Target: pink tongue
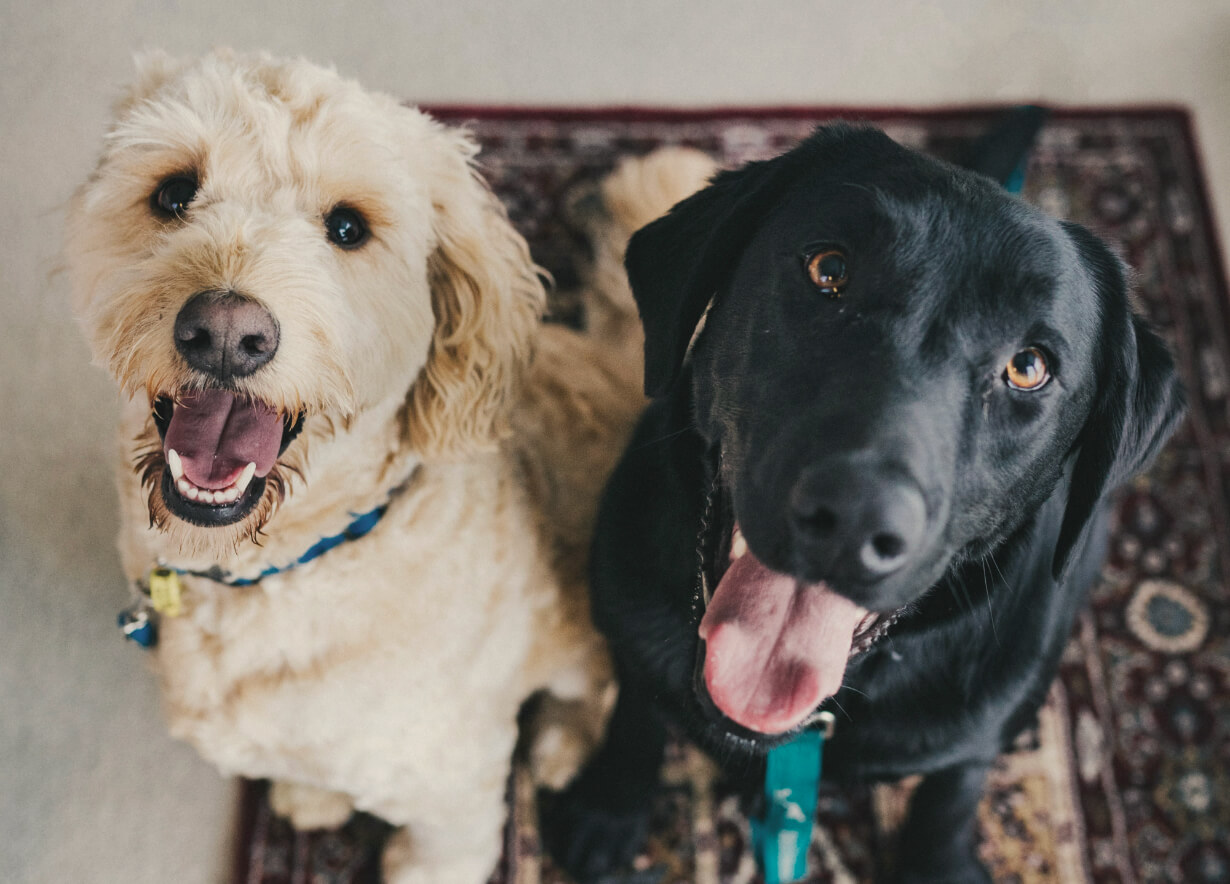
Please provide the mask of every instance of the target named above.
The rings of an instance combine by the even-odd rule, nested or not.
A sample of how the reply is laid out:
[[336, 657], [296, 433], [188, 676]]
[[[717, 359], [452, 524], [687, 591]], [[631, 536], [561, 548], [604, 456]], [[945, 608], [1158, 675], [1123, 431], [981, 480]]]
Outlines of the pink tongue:
[[234, 482], [249, 462], [256, 462], [256, 476], [266, 476], [276, 461], [282, 437], [283, 421], [269, 406], [219, 390], [186, 394], [176, 402], [164, 442], [164, 449], [174, 449], [180, 457], [186, 478], [196, 486], [206, 489], [225, 488]]
[[698, 630], [706, 643], [704, 678], [711, 699], [727, 717], [749, 729], [763, 733], [782, 733], [803, 722], [820, 702], [840, 689], [855, 630], [867, 612], [821, 583], [808, 585], [768, 569], [749, 551], [732, 563], [716, 588]]

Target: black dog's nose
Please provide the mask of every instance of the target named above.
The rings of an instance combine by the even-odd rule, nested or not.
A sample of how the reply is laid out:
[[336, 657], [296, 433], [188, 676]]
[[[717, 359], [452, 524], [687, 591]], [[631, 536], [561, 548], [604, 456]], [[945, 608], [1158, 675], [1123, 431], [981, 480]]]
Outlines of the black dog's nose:
[[279, 326], [269, 311], [257, 301], [234, 292], [205, 291], [197, 293], [184, 304], [175, 321], [174, 334], [177, 349], [192, 367], [223, 381], [248, 376], [270, 361], [276, 353], [279, 342]]
[[915, 483], [893, 471], [879, 470], [854, 458], [833, 458], [809, 468], [800, 476], [791, 493], [791, 529], [803, 555], [834, 578], [870, 583], [902, 568], [919, 546], [926, 528], [926, 506], [921, 491]]

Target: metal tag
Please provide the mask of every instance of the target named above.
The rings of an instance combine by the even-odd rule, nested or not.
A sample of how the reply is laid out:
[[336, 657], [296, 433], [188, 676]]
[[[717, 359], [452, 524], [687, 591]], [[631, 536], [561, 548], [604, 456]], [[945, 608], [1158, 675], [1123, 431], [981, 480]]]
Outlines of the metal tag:
[[178, 617], [183, 613], [182, 600], [182, 585], [177, 573], [166, 568], [159, 567], [151, 570], [149, 577], [149, 594], [154, 610], [163, 615], [171, 617]]

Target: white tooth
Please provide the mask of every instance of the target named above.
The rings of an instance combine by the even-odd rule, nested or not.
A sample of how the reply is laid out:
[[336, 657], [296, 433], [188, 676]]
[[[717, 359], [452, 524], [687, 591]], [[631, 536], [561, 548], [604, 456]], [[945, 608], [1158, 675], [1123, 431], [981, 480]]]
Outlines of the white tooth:
[[240, 493], [245, 491], [255, 474], [256, 464], [250, 461], [234, 484]]
[[221, 492], [216, 493], [216, 497], [220, 498], [219, 502], [232, 503], [239, 497], [239, 490], [234, 486], [230, 486], [230, 487]]
[[204, 488], [199, 494], [199, 498], [203, 503], [212, 504], [215, 502], [215, 496], [213, 492]]
[[737, 560], [743, 557], [748, 552], [748, 545], [741, 533], [736, 531], [733, 537], [731, 552], [731, 560]]
[[181, 459], [177, 452], [173, 449], [167, 449], [166, 456], [168, 465], [174, 480], [178, 481], [184, 477], [184, 471]]
[[198, 499], [200, 493], [196, 487], [191, 485], [189, 485], [183, 492], [189, 499], [196, 500]]
[[177, 480], [176, 486], [180, 493], [184, 495], [187, 495], [192, 487], [188, 481], [184, 477]]

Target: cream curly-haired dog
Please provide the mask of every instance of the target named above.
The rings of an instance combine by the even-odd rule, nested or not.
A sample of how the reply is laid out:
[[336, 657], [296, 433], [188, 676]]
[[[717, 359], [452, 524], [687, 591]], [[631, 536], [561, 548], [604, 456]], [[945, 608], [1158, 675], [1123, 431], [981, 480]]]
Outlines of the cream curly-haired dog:
[[530, 756], [539, 780], [560, 786], [600, 731], [611, 678], [604, 647], [588, 621], [584, 561], [597, 495], [641, 405], [635, 315], [618, 263], [626, 235], [702, 183], [712, 169], [704, 159], [679, 153], [626, 164], [604, 183], [606, 225], [599, 233], [592, 312], [599, 335], [539, 325], [545, 294], [524, 242], [473, 168], [472, 137], [306, 62], [219, 52], [192, 63], [147, 56], [109, 134], [98, 167], [71, 205], [67, 252], [79, 313], [94, 351], [125, 392], [119, 474], [123, 568], [141, 595], [126, 624], [139, 637], [151, 605], [164, 611], [154, 652], [171, 728], [225, 772], [274, 779], [273, 806], [301, 827], [337, 825], [356, 807], [399, 825], [384, 855], [387, 880], [453, 884], [485, 881], [499, 856], [506, 780], [522, 701], [544, 689], [546, 726]]

